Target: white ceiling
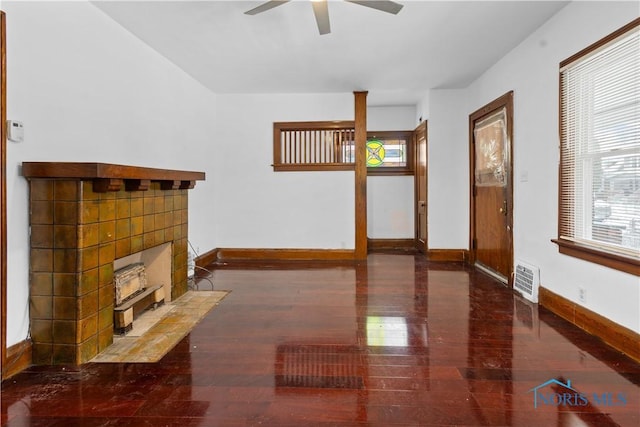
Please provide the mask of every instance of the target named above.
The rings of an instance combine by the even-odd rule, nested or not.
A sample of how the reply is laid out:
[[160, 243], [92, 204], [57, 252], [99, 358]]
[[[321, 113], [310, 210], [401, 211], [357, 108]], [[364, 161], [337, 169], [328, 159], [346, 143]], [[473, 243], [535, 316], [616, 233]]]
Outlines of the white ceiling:
[[158, 52], [216, 93], [318, 93], [369, 90], [368, 105], [413, 105], [431, 88], [461, 88], [466, 86], [569, 2], [561, 1], [398, 1], [405, 6], [397, 16], [355, 4], [336, 0], [328, 3], [332, 33], [319, 36], [311, 5], [307, 0], [294, 1], [254, 16], [243, 14], [263, 1], [148, 1], [94, 1], [95, 5]]

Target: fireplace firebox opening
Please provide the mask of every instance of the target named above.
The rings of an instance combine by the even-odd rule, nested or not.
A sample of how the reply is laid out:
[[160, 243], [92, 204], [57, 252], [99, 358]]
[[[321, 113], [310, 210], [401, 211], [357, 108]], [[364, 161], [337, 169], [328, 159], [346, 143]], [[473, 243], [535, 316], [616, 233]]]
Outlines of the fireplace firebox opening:
[[128, 332], [133, 328], [135, 319], [142, 313], [150, 308], [156, 309], [159, 304], [171, 301], [171, 285], [172, 275], [171, 271], [172, 249], [172, 243], [166, 243], [119, 259], [114, 261], [114, 332], [122, 335]]

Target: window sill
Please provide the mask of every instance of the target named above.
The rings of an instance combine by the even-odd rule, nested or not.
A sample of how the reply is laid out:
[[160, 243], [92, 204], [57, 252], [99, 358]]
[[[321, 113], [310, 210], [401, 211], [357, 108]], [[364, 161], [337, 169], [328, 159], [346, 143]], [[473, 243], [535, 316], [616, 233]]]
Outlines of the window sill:
[[367, 176], [410, 176], [414, 175], [414, 171], [406, 168], [393, 168], [389, 167], [385, 168], [379, 167], [381, 168], [367, 168]]
[[351, 171], [355, 170], [354, 163], [297, 163], [295, 164], [276, 164], [272, 165], [275, 172], [290, 172], [313, 171]]
[[559, 238], [550, 240], [559, 246], [559, 253], [602, 265], [610, 268], [628, 273], [636, 276], [640, 276], [640, 259], [631, 258], [622, 255], [605, 252], [568, 240]]

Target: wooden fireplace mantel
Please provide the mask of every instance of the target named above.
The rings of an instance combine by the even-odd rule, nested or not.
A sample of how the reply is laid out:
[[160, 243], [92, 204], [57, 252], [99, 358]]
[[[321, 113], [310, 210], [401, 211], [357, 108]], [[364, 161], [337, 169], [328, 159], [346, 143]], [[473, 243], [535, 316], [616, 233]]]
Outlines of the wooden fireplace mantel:
[[25, 178], [72, 179], [92, 181], [95, 192], [119, 191], [123, 184], [128, 192], [148, 189], [151, 181], [160, 181], [162, 189], [189, 189], [194, 188], [196, 181], [205, 180], [205, 172], [150, 168], [146, 167], [101, 163], [63, 162], [22, 162], [22, 174]]
[[[162, 285], [164, 300], [168, 302], [188, 292], [188, 243], [189, 193], [197, 181], [205, 179], [205, 173], [99, 163], [45, 162], [24, 162], [22, 166], [22, 174], [28, 182], [30, 242], [29, 278], [32, 363], [38, 365], [86, 363], [113, 343], [115, 322], [122, 320], [120, 327], [128, 324], [129, 315], [136, 316], [136, 308], [126, 314], [116, 311], [114, 275], [116, 261], [135, 254], [148, 253], [139, 256], [143, 262], [150, 256], [161, 272], [154, 270], [151, 286]], [[150, 304], [161, 300], [160, 293], [153, 292], [153, 300], [147, 299]]]

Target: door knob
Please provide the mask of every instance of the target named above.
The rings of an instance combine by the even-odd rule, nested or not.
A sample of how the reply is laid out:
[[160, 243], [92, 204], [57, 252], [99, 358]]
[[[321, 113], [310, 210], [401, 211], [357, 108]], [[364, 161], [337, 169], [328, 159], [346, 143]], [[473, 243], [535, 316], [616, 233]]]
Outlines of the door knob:
[[507, 200], [503, 201], [503, 205], [500, 209], [499, 212], [506, 216], [508, 211], [507, 206]]

